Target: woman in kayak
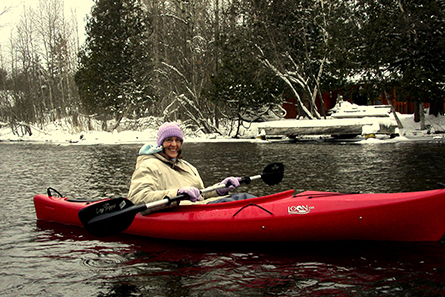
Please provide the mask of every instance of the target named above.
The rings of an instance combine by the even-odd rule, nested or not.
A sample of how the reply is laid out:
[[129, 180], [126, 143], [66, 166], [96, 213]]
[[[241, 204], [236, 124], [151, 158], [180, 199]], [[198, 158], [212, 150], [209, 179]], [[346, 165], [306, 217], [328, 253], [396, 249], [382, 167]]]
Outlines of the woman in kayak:
[[183, 133], [177, 123], [171, 122], [167, 122], [160, 126], [158, 133], [157, 146], [145, 145], [140, 149], [135, 170], [132, 176], [128, 197], [134, 204], [143, 204], [163, 199], [166, 197], [174, 197], [181, 194], [186, 194], [191, 202], [205, 203], [209, 202], [201, 200], [211, 197], [219, 197], [238, 187], [240, 178], [230, 177], [225, 179], [220, 183], [229, 184], [229, 187], [206, 193], [201, 195], [199, 189], [205, 188], [203, 182], [196, 168], [192, 165], [184, 160], [182, 155]]

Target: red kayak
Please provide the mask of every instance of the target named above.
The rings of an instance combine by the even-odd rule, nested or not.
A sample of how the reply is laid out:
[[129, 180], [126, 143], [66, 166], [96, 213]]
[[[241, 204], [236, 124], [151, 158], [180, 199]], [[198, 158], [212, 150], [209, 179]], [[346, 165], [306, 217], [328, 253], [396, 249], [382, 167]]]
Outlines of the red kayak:
[[[383, 194], [348, 194], [328, 192], [307, 191], [297, 194], [291, 190], [267, 196], [237, 201], [203, 205], [193, 205], [173, 207], [144, 216], [138, 213], [125, 233], [156, 238], [181, 240], [214, 241], [264, 242], [275, 241], [320, 241], [343, 240], [404, 241], [440, 241], [445, 232], [445, 189], [427, 191]], [[34, 198], [37, 219], [82, 227], [78, 214], [79, 210], [98, 202], [77, 202], [66, 198], [52, 197], [37, 194]]]

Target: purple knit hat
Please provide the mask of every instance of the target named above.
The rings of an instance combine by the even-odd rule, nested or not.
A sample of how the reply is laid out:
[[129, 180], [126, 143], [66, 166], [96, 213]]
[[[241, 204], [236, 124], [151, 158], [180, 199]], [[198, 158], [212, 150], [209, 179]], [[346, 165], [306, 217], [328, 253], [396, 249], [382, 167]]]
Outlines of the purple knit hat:
[[157, 144], [158, 146], [162, 146], [163, 141], [167, 138], [169, 137], [173, 137], [174, 136], [180, 138], [182, 142], [183, 140], [183, 133], [180, 128], [179, 124], [178, 124], [174, 122], [166, 122], [160, 126], [158, 133]]

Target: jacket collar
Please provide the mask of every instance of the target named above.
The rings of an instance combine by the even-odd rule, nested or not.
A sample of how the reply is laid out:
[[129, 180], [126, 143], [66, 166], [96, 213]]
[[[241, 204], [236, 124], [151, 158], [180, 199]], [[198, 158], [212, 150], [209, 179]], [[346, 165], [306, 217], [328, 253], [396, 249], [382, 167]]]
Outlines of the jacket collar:
[[182, 157], [183, 158], [181, 154], [174, 160], [169, 159], [167, 155], [165, 153], [161, 152], [153, 154], [153, 156], [161, 161], [166, 164], [170, 167], [175, 170], [179, 170], [186, 171], [183, 167], [183, 162], [181, 162]]

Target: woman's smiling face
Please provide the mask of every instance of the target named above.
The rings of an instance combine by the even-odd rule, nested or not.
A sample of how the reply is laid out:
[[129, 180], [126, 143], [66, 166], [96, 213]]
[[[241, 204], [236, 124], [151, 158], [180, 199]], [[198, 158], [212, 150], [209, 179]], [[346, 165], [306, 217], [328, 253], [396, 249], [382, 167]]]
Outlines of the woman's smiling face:
[[173, 136], [174, 137], [169, 137], [164, 140], [162, 145], [164, 153], [171, 159], [177, 158], [179, 154], [179, 150], [180, 150], [182, 144], [182, 140], [180, 138]]

